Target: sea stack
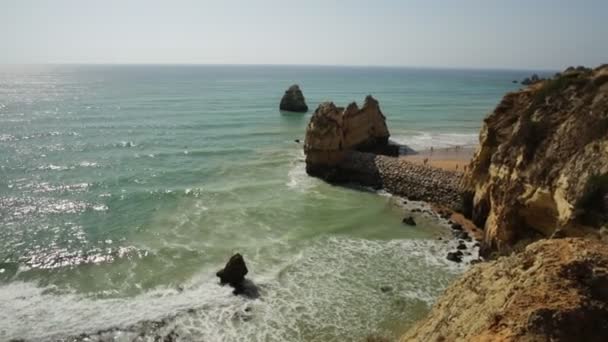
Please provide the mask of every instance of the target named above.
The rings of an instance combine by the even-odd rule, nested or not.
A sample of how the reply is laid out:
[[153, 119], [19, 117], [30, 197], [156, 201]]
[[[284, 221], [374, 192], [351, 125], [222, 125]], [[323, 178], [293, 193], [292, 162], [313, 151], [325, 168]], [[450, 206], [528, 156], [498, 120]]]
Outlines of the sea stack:
[[302, 92], [297, 84], [294, 84], [287, 89], [281, 100], [280, 105], [280, 110], [295, 112], [308, 112], [308, 107], [306, 103]]
[[380, 109], [378, 101], [371, 96], [367, 96], [361, 109], [353, 102], [345, 108], [336, 106], [333, 102], [327, 102], [320, 104], [311, 118], [307, 127], [304, 146], [306, 157], [306, 169], [308, 174], [326, 179], [330, 176], [349, 151], [356, 151], [385, 152], [388, 145], [389, 133], [386, 123], [386, 119]]
[[542, 238], [573, 236], [587, 236], [600, 238], [608, 224], [608, 111], [608, 64], [595, 69], [571, 68], [559, 75], [517, 92], [507, 94], [491, 115], [485, 119], [480, 135], [480, 145], [464, 176], [465, 196], [465, 215], [471, 217], [478, 227], [484, 228], [483, 253], [509, 253], [516, 245], [520, 246]]
[[238, 295], [243, 295], [247, 297], [256, 298], [260, 296], [257, 288], [254, 283], [246, 279], [245, 276], [248, 272], [246, 264], [241, 254], [237, 253], [231, 257], [224, 268], [215, 274], [220, 278], [220, 283], [223, 285], [227, 284], [234, 288], [233, 294]]

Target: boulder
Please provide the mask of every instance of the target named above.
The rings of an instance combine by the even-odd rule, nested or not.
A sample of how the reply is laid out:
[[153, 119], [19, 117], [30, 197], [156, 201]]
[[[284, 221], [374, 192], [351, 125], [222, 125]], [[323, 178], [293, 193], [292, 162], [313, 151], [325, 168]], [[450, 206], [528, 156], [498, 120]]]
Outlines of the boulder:
[[446, 259], [454, 262], [458, 263], [462, 262], [462, 258], [463, 254], [460, 250], [458, 250], [454, 252], [448, 252]]
[[402, 341], [608, 341], [608, 249], [605, 243], [581, 238], [547, 239], [528, 245], [524, 251], [492, 261], [477, 264], [449, 286], [433, 306], [427, 317], [417, 323], [402, 337]]
[[412, 226], [416, 226], [416, 223], [413, 217], [412, 216], [408, 216], [408, 217], [403, 218], [402, 223]]
[[536, 86], [507, 94], [493, 112], [485, 119], [480, 134], [480, 145], [464, 175], [463, 184], [465, 216], [469, 217], [479, 227], [484, 228], [484, 237], [481, 250], [483, 256], [493, 252], [509, 253], [516, 244], [523, 245], [539, 239], [553, 236], [558, 230], [562, 236], [590, 236], [597, 237], [599, 228], [608, 223], [608, 215], [601, 200], [608, 192], [608, 65], [593, 69], [573, 68]]
[[394, 289], [390, 286], [386, 285], [380, 287], [381, 292], [385, 293], [390, 292]]
[[295, 112], [307, 112], [308, 110], [303, 94], [298, 85], [291, 85], [285, 92], [281, 100], [280, 105], [280, 110]]
[[256, 285], [251, 281], [245, 278], [245, 276], [248, 272], [244, 259], [241, 254], [237, 253], [231, 257], [224, 268], [215, 274], [220, 278], [220, 283], [223, 285], [227, 284], [234, 288], [233, 294], [238, 295], [243, 295], [250, 298], [255, 298], [259, 297], [259, 292]]
[[463, 229], [462, 225], [458, 223], [452, 223], [451, 226], [452, 229], [455, 230], [462, 231]]
[[234, 287], [235, 286], [242, 283], [245, 277], [248, 272], [245, 262], [241, 254], [237, 253], [232, 256], [229, 260], [224, 268], [216, 273], [216, 274], [220, 279], [221, 284], [228, 284]]

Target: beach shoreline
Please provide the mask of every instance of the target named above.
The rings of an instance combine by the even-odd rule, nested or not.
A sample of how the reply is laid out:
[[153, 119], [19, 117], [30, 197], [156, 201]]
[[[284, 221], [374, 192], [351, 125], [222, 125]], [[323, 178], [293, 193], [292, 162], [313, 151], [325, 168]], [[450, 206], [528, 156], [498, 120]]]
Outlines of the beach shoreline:
[[414, 154], [401, 155], [399, 158], [415, 164], [426, 165], [449, 171], [456, 171], [461, 172], [465, 171], [467, 166], [471, 160], [477, 147], [467, 146], [454, 146], [456, 147], [440, 148], [432, 148], [419, 151]]

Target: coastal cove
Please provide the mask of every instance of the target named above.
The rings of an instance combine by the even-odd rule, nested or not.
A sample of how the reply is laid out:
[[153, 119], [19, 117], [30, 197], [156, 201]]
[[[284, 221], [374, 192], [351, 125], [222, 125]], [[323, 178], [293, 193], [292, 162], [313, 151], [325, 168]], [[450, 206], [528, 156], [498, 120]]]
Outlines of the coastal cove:
[[[435, 216], [426, 203], [407, 201], [382, 191], [334, 186], [306, 175], [302, 146], [306, 125], [318, 104], [329, 99], [343, 106], [373, 93], [386, 116], [392, 140], [418, 150], [474, 150], [482, 120], [507, 92], [519, 89], [510, 81], [530, 76], [527, 71], [271, 66], [35, 66], [0, 71], [0, 174], [0, 227], [4, 238], [0, 243], [0, 340], [19, 339], [48, 341], [85, 334], [98, 341], [119, 336], [193, 336], [208, 341], [262, 340], [281, 341], [363, 340], [371, 334], [395, 339], [427, 314], [440, 293], [467, 268], [473, 255], [460, 265], [444, 258], [457, 244], [446, 220]], [[261, 297], [252, 301], [231, 294], [231, 289], [219, 286], [215, 273], [235, 251], [243, 254], [251, 271], [248, 276], [260, 287]], [[306, 114], [281, 112], [278, 107], [283, 91], [293, 83], [299, 83], [310, 109]], [[417, 226], [403, 225], [402, 218], [412, 215]]]

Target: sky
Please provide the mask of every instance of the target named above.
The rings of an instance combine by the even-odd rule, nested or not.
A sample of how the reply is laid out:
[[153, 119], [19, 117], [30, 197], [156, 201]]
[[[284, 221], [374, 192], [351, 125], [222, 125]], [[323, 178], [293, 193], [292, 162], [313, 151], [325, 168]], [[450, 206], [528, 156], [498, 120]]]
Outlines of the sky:
[[224, 0], [218, 1], [196, 0], [0, 0], [0, 64], [77, 63], [166, 64], [295, 64], [318, 65], [404, 66], [425, 67], [535, 69], [562, 69], [570, 65], [596, 66], [608, 62], [608, 0], [349, 0]]

